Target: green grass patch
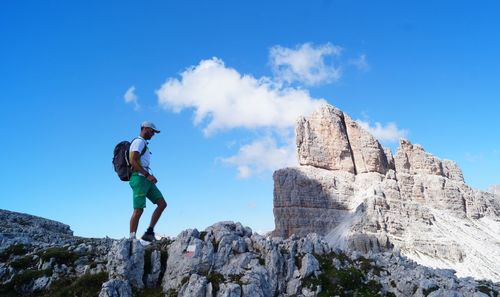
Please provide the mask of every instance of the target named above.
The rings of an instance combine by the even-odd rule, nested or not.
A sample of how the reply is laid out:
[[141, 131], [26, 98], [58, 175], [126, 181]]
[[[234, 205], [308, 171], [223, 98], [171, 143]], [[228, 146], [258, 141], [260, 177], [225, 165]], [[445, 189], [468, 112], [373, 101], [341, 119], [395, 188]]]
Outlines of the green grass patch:
[[33, 256], [27, 256], [23, 257], [11, 262], [10, 265], [13, 268], [17, 270], [26, 269], [36, 265], [37, 263], [37, 261], [33, 260]]
[[[132, 296], [135, 297], [164, 297], [165, 295], [163, 292], [161, 287], [149, 288], [145, 288], [141, 290], [139, 290], [135, 288], [132, 287]], [[175, 291], [175, 295], [172, 296], [177, 296], [177, 294]], [[171, 296], [169, 295], [167, 294], [167, 296]]]
[[243, 273], [241, 274], [236, 274], [230, 275], [228, 276], [231, 282], [234, 283], [235, 283], [241, 286], [243, 285], [243, 281], [242, 283], [241, 279], [244, 275]]
[[338, 254], [333, 253], [326, 255], [314, 255], [320, 264], [321, 270], [322, 271], [318, 277], [312, 276], [304, 279], [303, 286], [315, 291], [321, 285], [321, 291], [317, 297], [336, 296], [381, 296], [382, 285], [372, 280], [367, 282], [366, 281], [362, 270], [359, 270], [353, 267], [338, 269], [333, 265], [333, 259], [338, 257]]
[[476, 289], [481, 292], [489, 296], [499, 297], [499, 292], [493, 289], [493, 288], [486, 284], [484, 284], [477, 286]]
[[265, 259], [263, 258], [259, 255], [260, 256], [257, 256], [258, 261], [261, 266], [265, 266]]
[[76, 253], [70, 251], [65, 248], [59, 247], [53, 247], [39, 253], [39, 255], [42, 259], [44, 261], [48, 261], [52, 258], [54, 258], [56, 263], [59, 264], [71, 265], [81, 256]]
[[427, 289], [422, 289], [424, 290], [422, 292], [424, 296], [427, 296], [434, 291], [438, 290], [439, 288], [438, 286], [435, 286], [431, 287]]
[[23, 244], [17, 244], [9, 246], [7, 249], [6, 249], [0, 253], [0, 262], [6, 262], [11, 256], [18, 255], [24, 255], [28, 250], [28, 246], [27, 246]]
[[220, 287], [220, 284], [224, 282], [225, 280], [224, 276], [220, 273], [216, 272], [211, 272], [207, 277], [207, 281], [211, 283], [212, 283], [213, 293], [214, 294], [215, 294], [219, 291]]
[[50, 268], [45, 270], [27, 270], [21, 273], [16, 275], [11, 281], [5, 284], [0, 284], [0, 296], [16, 296], [23, 295], [24, 292], [21, 291], [21, 286], [29, 284], [40, 277], [47, 276], [51, 276], [53, 271]]
[[86, 274], [79, 278], [73, 279], [62, 279], [58, 280], [52, 284], [47, 292], [42, 296], [47, 297], [66, 297], [70, 296], [87, 297], [93, 297], [98, 296], [102, 288], [102, 284], [108, 280], [108, 274], [105, 272], [95, 274]]

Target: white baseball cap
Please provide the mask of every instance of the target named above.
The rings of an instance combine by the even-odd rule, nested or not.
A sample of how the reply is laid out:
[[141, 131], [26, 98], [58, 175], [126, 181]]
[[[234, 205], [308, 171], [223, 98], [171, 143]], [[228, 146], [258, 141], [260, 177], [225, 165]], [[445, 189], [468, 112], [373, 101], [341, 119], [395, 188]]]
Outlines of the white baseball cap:
[[157, 130], [157, 129], [154, 123], [148, 121], [144, 121], [141, 125], [141, 128], [145, 127], [153, 129], [155, 133], [160, 133], [160, 130]]

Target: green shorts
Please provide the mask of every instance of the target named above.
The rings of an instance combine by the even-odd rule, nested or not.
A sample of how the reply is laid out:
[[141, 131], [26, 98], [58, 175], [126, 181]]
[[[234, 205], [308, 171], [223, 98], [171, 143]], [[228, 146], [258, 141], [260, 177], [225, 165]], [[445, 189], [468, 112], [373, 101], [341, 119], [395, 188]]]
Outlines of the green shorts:
[[148, 198], [151, 202], [155, 204], [159, 199], [164, 198], [162, 194], [156, 186], [156, 185], [151, 182], [145, 177], [140, 175], [136, 172], [134, 172], [131, 177], [129, 183], [133, 191], [133, 208], [146, 208], [146, 202], [145, 198]]

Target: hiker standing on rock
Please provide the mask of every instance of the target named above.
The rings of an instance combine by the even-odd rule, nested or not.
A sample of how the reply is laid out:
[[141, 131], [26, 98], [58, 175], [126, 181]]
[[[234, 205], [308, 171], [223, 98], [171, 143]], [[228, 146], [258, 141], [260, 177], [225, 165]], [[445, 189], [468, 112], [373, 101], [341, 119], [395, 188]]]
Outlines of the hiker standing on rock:
[[145, 207], [146, 207], [146, 197], [157, 206], [152, 215], [149, 227], [141, 238], [146, 241], [155, 241], [154, 228], [167, 204], [162, 194], [156, 186], [157, 180], [150, 172], [150, 163], [151, 153], [148, 147], [148, 142], [155, 134], [160, 132], [153, 123], [146, 121], [141, 124], [140, 136], [136, 138], [131, 142], [129, 152], [129, 157], [133, 172], [130, 178], [129, 183], [133, 191], [133, 213], [130, 222], [130, 238], [135, 239], [139, 221]]

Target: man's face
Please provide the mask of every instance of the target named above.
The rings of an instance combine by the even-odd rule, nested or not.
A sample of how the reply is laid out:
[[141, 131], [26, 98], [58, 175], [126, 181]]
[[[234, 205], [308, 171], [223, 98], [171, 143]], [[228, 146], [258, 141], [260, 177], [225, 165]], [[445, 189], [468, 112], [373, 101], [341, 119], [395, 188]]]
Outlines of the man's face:
[[150, 140], [155, 134], [154, 130], [151, 128], [147, 127], [145, 128], [146, 130], [146, 134], [145, 137], [146, 135], [145, 139], [147, 140]]

